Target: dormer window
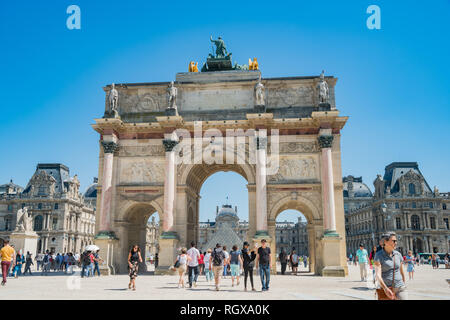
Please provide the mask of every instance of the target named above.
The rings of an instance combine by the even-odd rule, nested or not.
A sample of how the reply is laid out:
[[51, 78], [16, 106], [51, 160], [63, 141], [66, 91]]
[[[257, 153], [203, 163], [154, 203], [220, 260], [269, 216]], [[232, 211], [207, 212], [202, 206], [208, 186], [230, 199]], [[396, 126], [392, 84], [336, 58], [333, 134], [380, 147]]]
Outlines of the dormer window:
[[412, 183], [410, 183], [409, 186], [409, 193], [410, 195], [414, 195], [416, 193], [415, 190], [415, 185]]

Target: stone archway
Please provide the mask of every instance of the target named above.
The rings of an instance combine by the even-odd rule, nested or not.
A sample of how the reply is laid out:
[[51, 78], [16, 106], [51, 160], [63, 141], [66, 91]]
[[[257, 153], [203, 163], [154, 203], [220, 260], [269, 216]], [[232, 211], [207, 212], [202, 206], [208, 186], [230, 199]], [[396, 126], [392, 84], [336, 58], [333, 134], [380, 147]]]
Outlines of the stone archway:
[[[199, 212], [200, 190], [206, 180], [217, 172], [227, 172], [231, 171], [240, 175], [248, 182], [247, 186], [249, 195], [249, 207], [249, 226], [253, 225], [256, 218], [256, 212], [254, 206], [254, 201], [252, 202], [250, 198], [254, 198], [254, 185], [255, 181], [254, 176], [254, 170], [252, 166], [248, 164], [239, 165], [217, 164], [210, 165], [204, 164], [198, 164], [196, 165], [191, 165], [181, 168], [179, 176], [180, 178], [177, 191], [177, 210], [175, 220], [175, 229], [180, 237], [180, 245], [188, 247], [191, 240], [197, 242], [199, 238], [198, 230], [199, 220]], [[248, 234], [255, 230], [249, 230]]]
[[[294, 192], [288, 195], [286, 195], [278, 199], [272, 206], [268, 208], [269, 212], [269, 219], [268, 223], [269, 227], [269, 234], [274, 241], [272, 243], [273, 251], [276, 252], [276, 232], [275, 227], [276, 219], [280, 213], [288, 209], [295, 210], [303, 214], [307, 221], [309, 262], [310, 271], [316, 274], [322, 274], [323, 262], [320, 256], [321, 252], [320, 243], [320, 236], [323, 232], [323, 221], [320, 214], [320, 210], [314, 202], [306, 197]], [[272, 267], [276, 271], [276, 260], [273, 256]]]
[[140, 273], [146, 270], [145, 266], [146, 256], [146, 247], [147, 223], [149, 219], [153, 214], [158, 213], [160, 224], [161, 227], [162, 219], [162, 209], [157, 202], [153, 201], [149, 203], [144, 203], [130, 202], [123, 206], [121, 214], [118, 215], [119, 218], [116, 224], [118, 231], [119, 241], [121, 250], [120, 255], [123, 259], [116, 261], [115, 268], [117, 273], [126, 273], [128, 268], [126, 259], [129, 251], [134, 244], [138, 244], [141, 249], [141, 252], [143, 263], [140, 267]]

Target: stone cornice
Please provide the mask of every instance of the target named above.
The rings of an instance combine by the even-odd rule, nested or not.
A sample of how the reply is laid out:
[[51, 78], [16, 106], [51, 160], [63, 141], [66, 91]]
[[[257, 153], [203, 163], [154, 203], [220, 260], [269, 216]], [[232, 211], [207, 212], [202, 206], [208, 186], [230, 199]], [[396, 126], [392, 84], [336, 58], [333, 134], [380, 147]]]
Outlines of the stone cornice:
[[[324, 127], [331, 128], [334, 133], [338, 133], [344, 126], [349, 117], [339, 117], [339, 111], [329, 111], [325, 112], [313, 112], [312, 118], [279, 118], [273, 119], [273, 114], [269, 113], [259, 114], [247, 114], [247, 119], [233, 120], [202, 121], [202, 130], [206, 130], [211, 128], [215, 128], [225, 132], [226, 129], [241, 129], [246, 130], [261, 126], [267, 129], [270, 136], [270, 129], [277, 129], [281, 131], [280, 134], [287, 134], [282, 132], [284, 130], [300, 130], [302, 134], [317, 134], [319, 129]], [[140, 133], [150, 135], [146, 138], [163, 138], [165, 132], [169, 129], [183, 128], [191, 132], [194, 132], [194, 121], [184, 121], [182, 116], [172, 117], [157, 117], [158, 122], [144, 123], [126, 123], [119, 119], [95, 119], [96, 123], [92, 125], [93, 129], [102, 135], [111, 134], [115, 134], [121, 138], [123, 135]], [[130, 136], [128, 139], [135, 138]], [[294, 132], [288, 134], [297, 134]]]

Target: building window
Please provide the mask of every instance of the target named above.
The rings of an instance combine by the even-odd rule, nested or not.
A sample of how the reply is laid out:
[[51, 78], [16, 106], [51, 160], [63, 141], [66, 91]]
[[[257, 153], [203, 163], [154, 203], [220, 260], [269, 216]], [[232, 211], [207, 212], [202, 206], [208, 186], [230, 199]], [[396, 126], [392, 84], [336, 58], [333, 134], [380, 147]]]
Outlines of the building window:
[[395, 204], [395, 209], [399, 209], [399, 204], [397, 201]]
[[396, 227], [398, 230], [401, 229], [401, 220], [398, 216], [396, 219]]
[[22, 203], [21, 206], [22, 209], [24, 209], [25, 205], [25, 203]]
[[431, 202], [429, 202], [429, 208], [433, 208], [433, 203]]
[[54, 204], [54, 209], [57, 210], [59, 209], [59, 204], [57, 203]]
[[38, 205], [38, 209], [42, 209], [42, 203], [39, 203]]
[[41, 231], [43, 226], [43, 217], [40, 215], [39, 215], [35, 217], [34, 222], [34, 231]]
[[447, 218], [445, 218], [443, 219], [446, 226], [447, 230], [449, 230], [449, 219]]
[[411, 218], [411, 228], [414, 230], [420, 230], [420, 221], [418, 216], [417, 215], [413, 215]]
[[412, 208], [416, 208], [416, 202], [412, 202]]
[[39, 186], [38, 191], [38, 195], [46, 195], [46, 187], [44, 186]]
[[8, 210], [9, 211], [13, 211], [13, 209], [12, 205], [8, 205], [7, 211]]
[[436, 229], [436, 222], [435, 217], [430, 217], [430, 225], [432, 229]]
[[412, 183], [410, 183], [409, 186], [409, 194], [414, 195], [415, 193], [415, 185]]
[[443, 208], [443, 210], [447, 210], [447, 206], [444, 202], [442, 206]]
[[58, 219], [57, 218], [53, 218], [52, 223], [52, 230], [57, 230]]

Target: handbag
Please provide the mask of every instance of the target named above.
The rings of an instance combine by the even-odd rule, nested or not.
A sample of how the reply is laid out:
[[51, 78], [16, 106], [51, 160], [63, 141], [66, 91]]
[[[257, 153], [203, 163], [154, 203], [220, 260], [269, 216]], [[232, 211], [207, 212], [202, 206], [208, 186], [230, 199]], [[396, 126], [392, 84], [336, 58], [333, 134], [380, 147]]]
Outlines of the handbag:
[[396, 300], [397, 298], [394, 291], [393, 287], [395, 278], [395, 254], [393, 254], [393, 275], [392, 286], [387, 288], [389, 288], [392, 291], [393, 295], [394, 295], [392, 299], [387, 296], [383, 288], [376, 289], [377, 297], [378, 295], [378, 300]]
[[180, 265], [180, 264], [178, 257], [174, 264], [174, 268], [178, 268]]

